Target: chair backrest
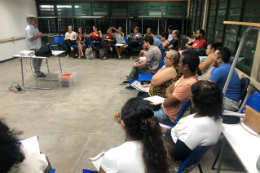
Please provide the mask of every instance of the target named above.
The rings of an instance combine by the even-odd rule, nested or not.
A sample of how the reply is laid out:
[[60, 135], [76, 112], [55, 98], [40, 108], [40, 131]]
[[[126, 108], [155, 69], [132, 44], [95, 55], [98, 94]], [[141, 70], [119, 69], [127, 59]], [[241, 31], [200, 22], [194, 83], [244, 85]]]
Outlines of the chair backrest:
[[[256, 92], [250, 96], [246, 102], [245, 105], [247, 105], [251, 107], [257, 111], [260, 112], [260, 105], [259, 107], [260, 103], [260, 93], [258, 92]], [[240, 111], [243, 112], [243, 109]]]
[[86, 173], [97, 173], [99, 172], [91, 170], [83, 169], [83, 171], [81, 172]]
[[53, 42], [53, 44], [64, 44], [64, 37], [62, 36], [55, 36]]
[[242, 105], [245, 98], [247, 94], [247, 89], [250, 83], [250, 79], [248, 78], [243, 78], [240, 80], [241, 84], [241, 90], [240, 99], [241, 101], [239, 107]]
[[158, 39], [161, 40], [161, 38], [162, 37], [158, 36]]
[[174, 123], [177, 124], [178, 122], [183, 116], [186, 111], [190, 106], [191, 104], [191, 100], [190, 99], [186, 101], [184, 102], [186, 103], [184, 103], [179, 111], [178, 116], [177, 114], [177, 118], [176, 118]]
[[128, 39], [129, 41], [128, 37], [124, 37], [125, 43], [128, 44]]
[[164, 60], [164, 59], [163, 57], [159, 66], [159, 69], [157, 70], [159, 70], [165, 65]]
[[185, 160], [180, 167], [178, 171], [178, 173], [179, 173], [183, 172], [185, 168], [195, 164], [199, 163], [199, 162], [204, 155], [211, 147], [212, 146], [200, 146], [196, 148]]
[[55, 169], [51, 169], [50, 168], [49, 173], [55, 173], [56, 170]]
[[86, 45], [89, 45], [89, 37], [86, 37]]

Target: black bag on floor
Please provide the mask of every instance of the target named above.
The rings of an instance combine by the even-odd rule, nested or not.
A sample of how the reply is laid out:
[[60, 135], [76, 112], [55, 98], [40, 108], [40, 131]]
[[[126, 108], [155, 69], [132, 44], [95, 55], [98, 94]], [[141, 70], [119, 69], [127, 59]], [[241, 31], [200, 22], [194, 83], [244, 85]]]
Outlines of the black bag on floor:
[[52, 55], [52, 53], [50, 47], [47, 45], [42, 45], [40, 49], [32, 49], [35, 51], [35, 55], [37, 56], [44, 57], [51, 57]]
[[99, 52], [99, 58], [102, 59], [104, 58], [105, 54], [105, 50], [104, 49], [100, 49]]
[[74, 48], [72, 52], [71, 50], [70, 56], [74, 58], [78, 58], [79, 57], [79, 53], [77, 48]]

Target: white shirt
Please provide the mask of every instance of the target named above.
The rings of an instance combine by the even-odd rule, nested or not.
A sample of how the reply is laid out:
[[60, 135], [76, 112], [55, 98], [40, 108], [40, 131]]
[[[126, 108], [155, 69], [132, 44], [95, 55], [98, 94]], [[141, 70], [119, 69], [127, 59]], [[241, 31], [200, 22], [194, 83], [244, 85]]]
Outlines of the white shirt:
[[77, 38], [76, 33], [77, 32], [72, 31], [69, 35], [69, 32], [66, 32], [65, 37], [65, 39], [75, 40]]
[[145, 173], [145, 169], [144, 162], [142, 156], [143, 148], [142, 150], [142, 145], [141, 141], [135, 141], [131, 142], [127, 142], [123, 144], [116, 148], [113, 148], [106, 152], [102, 161], [101, 164], [102, 169], [107, 173]]
[[216, 144], [219, 138], [219, 136], [222, 130], [222, 119], [219, 119], [215, 120], [214, 117], [210, 117], [206, 116], [207, 117], [194, 118], [195, 113], [186, 117], [181, 119], [178, 123], [171, 131], [171, 135], [173, 139], [174, 142], [176, 143], [178, 139], [185, 143], [188, 147], [192, 150], [199, 146], [210, 146]]
[[172, 34], [169, 34], [168, 36], [168, 40], [171, 41], [172, 39]]
[[30, 41], [28, 40], [38, 35], [39, 31], [36, 26], [32, 25], [28, 25], [25, 30], [26, 39], [26, 43], [27, 47], [29, 50], [32, 49], [40, 49], [42, 44], [41, 38], [37, 38], [37, 39], [33, 41]]
[[16, 165], [12, 167], [8, 173], [44, 173], [48, 165], [48, 163], [44, 154], [37, 153], [33, 151], [25, 150], [24, 153], [25, 157], [24, 161], [16, 166]]

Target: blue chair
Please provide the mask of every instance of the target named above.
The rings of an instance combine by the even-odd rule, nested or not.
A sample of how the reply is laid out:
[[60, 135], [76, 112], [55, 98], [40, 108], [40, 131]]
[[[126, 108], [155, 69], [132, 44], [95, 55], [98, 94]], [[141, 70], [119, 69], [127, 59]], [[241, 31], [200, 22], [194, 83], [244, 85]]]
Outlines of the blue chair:
[[186, 101], [185, 102], [182, 106], [178, 113], [177, 117], [174, 123], [172, 121], [168, 120], [164, 120], [162, 123], [166, 125], [174, 127], [183, 116], [188, 108], [189, 108], [191, 104], [191, 100], [190, 99]]
[[55, 36], [53, 42], [53, 44], [48, 46], [53, 49], [55, 47], [62, 47], [60, 46], [64, 45], [64, 37], [62, 36]]
[[158, 39], [161, 40], [161, 39], [158, 35]]
[[[147, 81], [151, 81], [153, 76], [155, 75], [151, 74], [147, 74], [139, 73], [140, 77], [139, 75], [138, 81], [141, 82]], [[160, 66], [159, 64], [159, 69], [157, 70], [159, 70], [165, 65], [164, 61], [164, 57], [161, 61]]]
[[84, 168], [82, 172], [85, 173], [98, 173], [98, 171], [89, 170], [85, 169]]
[[50, 168], [49, 173], [55, 173], [55, 169], [51, 169]]
[[212, 146], [200, 146], [198, 147], [190, 154], [181, 165], [178, 171], [178, 173], [182, 173], [185, 169], [186, 168], [195, 164], [199, 164], [198, 165], [200, 172], [201, 173], [203, 173], [202, 170], [200, 163], [199, 163], [201, 159], [204, 155], [211, 147]]
[[86, 37], [86, 44], [89, 49], [91, 46], [89, 43], [89, 37]]
[[239, 81], [241, 82], [241, 88], [240, 101], [240, 105], [239, 106], [241, 110], [242, 107], [241, 106], [243, 105], [245, 98], [247, 94], [247, 90], [250, 83], [250, 79], [248, 78], [243, 78]]
[[[257, 111], [260, 112], [260, 105], [259, 107], [260, 103], [260, 94], [259, 92], [255, 92], [255, 93], [251, 95], [248, 99], [245, 104], [245, 106], [247, 105], [251, 107]], [[241, 114], [243, 111], [244, 109], [245, 111], [245, 108], [241, 110]]]

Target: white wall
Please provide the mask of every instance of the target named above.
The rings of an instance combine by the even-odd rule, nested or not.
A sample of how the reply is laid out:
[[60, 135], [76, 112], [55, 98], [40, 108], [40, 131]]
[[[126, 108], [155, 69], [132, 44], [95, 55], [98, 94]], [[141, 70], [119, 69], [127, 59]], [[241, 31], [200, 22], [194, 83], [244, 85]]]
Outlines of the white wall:
[[[28, 15], [33, 15], [37, 16], [35, 0], [0, 0], [0, 33], [0, 39], [4, 39], [12, 37], [16, 37], [25, 36], [25, 27], [27, 26], [26, 17]], [[12, 58], [12, 55], [17, 54], [19, 51], [28, 49], [26, 47], [25, 39], [21, 39], [21, 40], [12, 41], [1, 43], [0, 44], [0, 61], [1, 61]]]

